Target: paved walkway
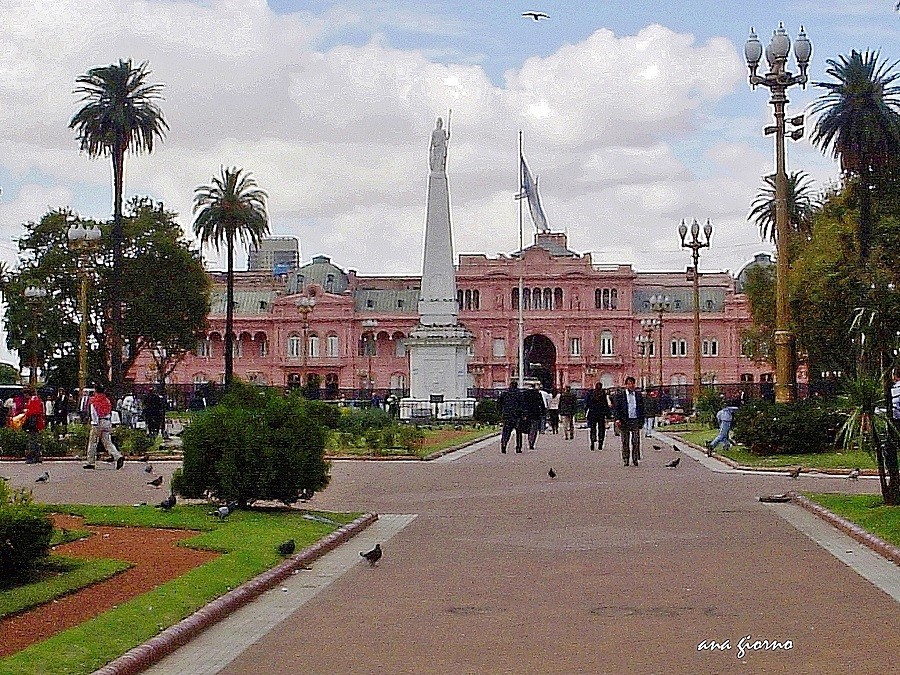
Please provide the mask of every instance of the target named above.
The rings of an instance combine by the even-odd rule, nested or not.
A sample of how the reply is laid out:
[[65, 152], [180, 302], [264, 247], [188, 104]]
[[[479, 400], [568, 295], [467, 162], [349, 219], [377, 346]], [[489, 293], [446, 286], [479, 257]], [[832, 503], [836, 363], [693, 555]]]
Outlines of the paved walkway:
[[[616, 438], [609, 434], [604, 452], [589, 452], [584, 429], [573, 442], [558, 436], [541, 436], [536, 451], [501, 456], [496, 439], [462, 456], [429, 463], [335, 462], [330, 487], [310, 503], [316, 508], [416, 515], [402, 530], [381, 533], [385, 556], [376, 569], [356, 561], [301, 603], [290, 589], [258, 617], [259, 627], [248, 641], [244, 628], [226, 629], [215, 642], [229, 654], [214, 666], [225, 673], [572, 673], [719, 673], [723, 672], [886, 673], [896, 666], [896, 645], [900, 644], [900, 607], [895, 599], [832, 555], [782, 515], [786, 510], [757, 502], [756, 496], [793, 489], [836, 489], [833, 479], [712, 472], [686, 452], [656, 451], [647, 442], [641, 467], [622, 467]], [[136, 466], [116, 474], [69, 471], [50, 465], [51, 483], [35, 486], [40, 500], [84, 499], [84, 490], [112, 486], [97, 499], [130, 503], [148, 492]], [[754, 640], [790, 641], [791, 650], [740, 651], [739, 642], [748, 634]], [[193, 672], [189, 646], [167, 658], [169, 669], [182, 657], [183, 672]], [[878, 481], [844, 482], [838, 489], [875, 493]], [[366, 542], [351, 541], [346, 558], [355, 561]], [[884, 588], [896, 588], [900, 570], [885, 573]], [[697, 650], [703, 641], [715, 641], [721, 650]], [[672, 471], [663, 464], [681, 454], [681, 465]], [[297, 585], [314, 585], [300, 573]], [[13, 475], [11, 466], [0, 466], [2, 475]], [[558, 478], [546, 476], [551, 465]]]

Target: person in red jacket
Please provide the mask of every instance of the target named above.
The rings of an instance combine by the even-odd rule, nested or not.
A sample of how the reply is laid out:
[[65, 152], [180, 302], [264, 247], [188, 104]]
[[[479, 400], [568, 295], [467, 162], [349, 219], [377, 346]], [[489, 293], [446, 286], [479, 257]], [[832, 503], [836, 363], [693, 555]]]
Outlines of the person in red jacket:
[[27, 464], [42, 463], [40, 442], [38, 434], [45, 428], [44, 403], [34, 390], [26, 390], [27, 402], [24, 407], [25, 421], [24, 419], [23, 428], [28, 434], [28, 443], [25, 458]]
[[102, 442], [105, 448], [115, 460], [117, 470], [122, 468], [125, 459], [113, 442], [111, 437], [112, 421], [111, 423], [112, 404], [105, 394], [103, 385], [98, 384], [93, 395], [88, 400], [91, 427], [87, 450], [87, 464], [84, 465], [83, 469], [95, 469], [97, 442]]

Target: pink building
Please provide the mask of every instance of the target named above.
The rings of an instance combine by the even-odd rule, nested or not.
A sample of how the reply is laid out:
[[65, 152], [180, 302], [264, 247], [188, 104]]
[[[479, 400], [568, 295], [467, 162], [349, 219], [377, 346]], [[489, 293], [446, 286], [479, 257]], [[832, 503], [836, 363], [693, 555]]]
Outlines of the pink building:
[[[522, 275], [527, 374], [550, 384], [587, 388], [599, 380], [608, 386], [621, 384], [627, 374], [649, 385], [664, 384], [690, 384], [693, 380], [693, 283], [685, 272], [637, 272], [629, 265], [595, 265], [590, 256], [568, 250], [565, 233], [536, 233], [534, 244], [518, 255], [491, 257], [481, 254], [461, 254], [456, 272], [461, 322], [476, 336], [469, 363], [471, 388], [504, 388], [517, 373], [519, 279]], [[235, 375], [256, 383], [284, 386], [298, 385], [317, 375], [326, 397], [341, 390], [390, 389], [399, 394], [408, 387], [409, 365], [403, 339], [418, 325], [417, 305], [420, 277], [364, 276], [339, 268], [327, 256], [319, 256], [282, 278], [259, 272], [236, 273], [235, 297]], [[742, 332], [750, 323], [746, 296], [739, 292], [744, 273], [735, 278], [726, 273], [703, 273], [700, 280], [700, 304], [703, 381], [721, 383], [772, 381], [771, 367], [755, 363], [742, 354]], [[224, 273], [214, 273], [213, 299], [206, 340], [181, 362], [168, 381], [177, 385], [223, 380]], [[653, 295], [668, 295], [672, 306], [662, 316], [661, 339], [658, 330], [647, 333], [640, 320], [660, 318], [649, 302]], [[150, 359], [142, 359], [129, 373], [137, 383], [156, 380]], [[772, 264], [767, 255], [761, 255], [748, 265]]]

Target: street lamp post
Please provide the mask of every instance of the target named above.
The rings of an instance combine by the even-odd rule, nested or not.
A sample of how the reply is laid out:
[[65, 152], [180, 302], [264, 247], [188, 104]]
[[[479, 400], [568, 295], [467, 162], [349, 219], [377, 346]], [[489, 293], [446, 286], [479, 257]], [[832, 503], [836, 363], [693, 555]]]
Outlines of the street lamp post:
[[79, 343], [79, 363], [78, 374], [79, 396], [79, 405], [83, 398], [87, 382], [88, 361], [87, 357], [88, 287], [88, 269], [91, 252], [96, 250], [100, 244], [101, 232], [98, 227], [84, 227], [76, 220], [67, 232], [70, 248], [78, 254], [80, 260], [78, 265], [80, 280], [79, 309], [81, 315]]
[[33, 327], [31, 341], [31, 349], [29, 369], [29, 386], [33, 388], [36, 385], [38, 364], [38, 352], [37, 345], [39, 317], [42, 303], [48, 294], [45, 288], [34, 286], [27, 286], [24, 291], [24, 296], [26, 303], [31, 311], [31, 324]]
[[654, 318], [643, 318], [640, 323], [642, 329], [645, 334], [642, 341], [645, 346], [645, 351], [647, 371], [647, 386], [649, 387], [652, 383], [652, 367], [651, 360], [653, 348], [653, 333], [656, 331], [660, 324], [659, 320]]
[[644, 365], [644, 358], [649, 352], [649, 338], [643, 334], [641, 335], [635, 336], [635, 342], [638, 348], [640, 368], [640, 381], [642, 389], [649, 386], [649, 368], [645, 376]]
[[301, 371], [300, 375], [301, 391], [304, 391], [305, 385], [307, 352], [309, 348], [309, 340], [308, 335], [309, 323], [309, 316], [316, 304], [315, 298], [304, 296], [297, 301], [297, 307], [302, 319], [302, 338], [303, 342], [301, 350]]
[[702, 382], [701, 363], [701, 348], [699, 280], [699, 253], [702, 248], [709, 248], [713, 227], [708, 219], [702, 230], [705, 237], [705, 242], [700, 240], [700, 226], [697, 220], [693, 219], [690, 229], [691, 241], [686, 241], [686, 236], [688, 232], [688, 227], [683, 219], [678, 229], [682, 247], [692, 250], [693, 270], [694, 339], [693, 352], [694, 366], [693, 399], [695, 403], [700, 400]]
[[378, 321], [375, 319], [367, 319], [362, 322], [363, 328], [372, 329], [372, 340], [366, 344], [365, 349], [367, 356], [367, 386], [370, 397], [374, 388], [374, 382], [372, 374], [372, 358], [376, 343], [376, 338], [374, 330], [378, 325]]
[[[765, 127], [765, 135], [775, 134], [776, 159], [775, 186], [776, 221], [775, 225], [777, 262], [776, 273], [776, 299], [775, 352], [776, 370], [775, 397], [777, 402], [786, 403], [796, 399], [796, 360], [794, 335], [790, 328], [791, 321], [786, 287], [789, 264], [787, 250], [789, 227], [787, 203], [787, 177], [785, 163], [785, 107], [788, 102], [786, 92], [789, 87], [798, 84], [804, 87], [808, 80], [807, 73], [812, 47], [802, 26], [794, 47], [794, 53], [800, 73], [796, 76], [786, 69], [791, 43], [781, 22], [765, 51], [770, 70], [762, 76], [756, 74], [763, 48], [753, 28], [745, 45], [745, 55], [750, 73], [749, 82], [754, 89], [758, 84], [767, 87], [771, 92], [770, 102], [774, 109], [775, 125]], [[803, 137], [803, 114], [788, 120], [794, 128], [789, 135], [795, 141]]]
[[658, 385], [661, 389], [664, 385], [663, 376], [663, 315], [671, 309], [671, 300], [670, 296], [663, 296], [661, 293], [650, 297], [651, 310], [658, 314], [658, 318], [654, 320], [658, 331], [659, 343], [660, 347], [659, 352], [659, 380]]

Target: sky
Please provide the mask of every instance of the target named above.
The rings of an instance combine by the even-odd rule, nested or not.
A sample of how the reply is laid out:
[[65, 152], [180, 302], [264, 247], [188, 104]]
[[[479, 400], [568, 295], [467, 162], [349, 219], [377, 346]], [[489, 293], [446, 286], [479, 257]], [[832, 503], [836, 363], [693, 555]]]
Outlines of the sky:
[[[810, 81], [828, 80], [826, 60], [856, 50], [877, 50], [892, 62], [900, 58], [900, 17], [893, 0], [865, 0], [844, 2], [691, 0], [672, 3], [619, 0], [568, 2], [561, 0], [496, 1], [364, 0], [341, 2], [286, 0], [0, 0], [0, 259], [14, 265], [23, 224], [38, 219], [51, 208], [69, 207], [85, 217], [109, 219], [112, 208], [111, 162], [82, 154], [68, 123], [80, 105], [74, 83], [79, 73], [126, 58], [149, 62], [151, 81], [164, 84], [162, 108], [170, 129], [153, 154], [127, 156], [125, 195], [149, 195], [176, 212], [190, 240], [192, 193], [226, 165], [247, 169], [267, 193], [272, 234], [298, 236], [304, 262], [322, 253], [342, 267], [366, 274], [421, 273], [429, 140], [436, 118], [451, 113], [448, 164], [455, 252], [509, 253], [518, 246], [518, 131], [523, 131], [526, 162], [539, 179], [541, 196], [551, 229], [568, 233], [570, 247], [604, 263], [629, 263], [639, 270], [678, 270], [690, 263], [676, 232], [682, 218], [713, 222], [712, 247], [702, 253], [701, 269], [736, 271], [757, 252], [772, 250], [746, 216], [766, 174], [773, 172], [773, 141], [761, 132], [772, 120], [767, 90], [749, 88], [742, 47], [752, 25], [765, 45], [781, 20], [793, 41], [803, 24], [813, 45]], [[823, 188], [840, 176], [835, 162], [809, 143], [810, 121], [804, 140], [788, 144], [788, 171], [804, 170]], [[789, 114], [801, 114], [822, 90], [791, 88]], [[223, 268], [223, 255], [204, 250], [210, 268]], [[545, 11], [551, 18], [537, 22], [520, 15], [527, 10]], [[534, 227], [526, 220], [526, 241]]]

